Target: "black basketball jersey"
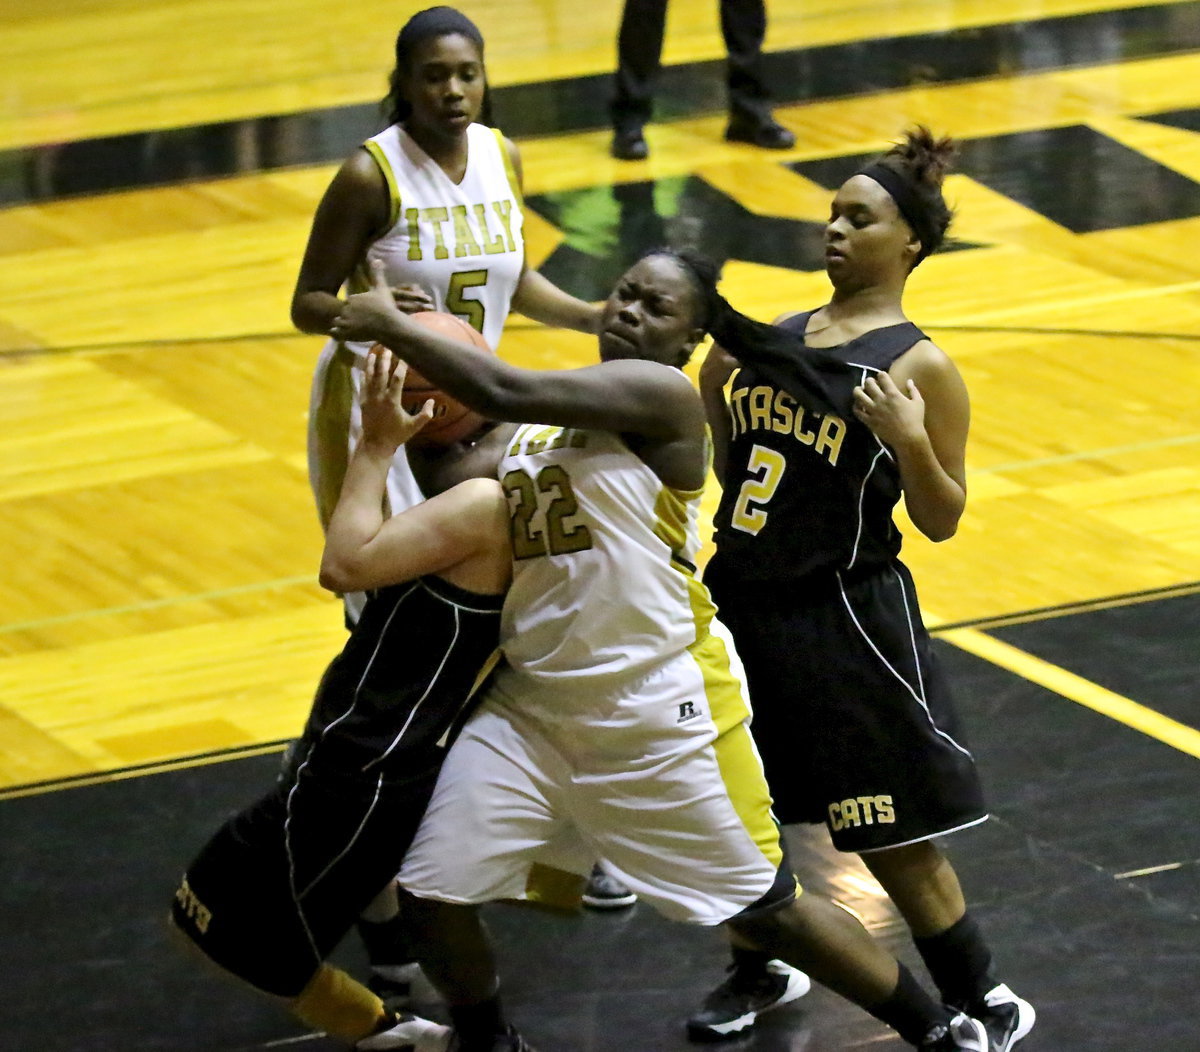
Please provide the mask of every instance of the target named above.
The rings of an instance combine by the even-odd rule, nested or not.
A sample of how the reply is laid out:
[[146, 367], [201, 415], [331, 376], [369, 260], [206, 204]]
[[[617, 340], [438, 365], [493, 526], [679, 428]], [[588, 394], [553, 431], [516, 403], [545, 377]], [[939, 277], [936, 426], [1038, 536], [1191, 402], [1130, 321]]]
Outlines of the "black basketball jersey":
[[503, 597], [470, 593], [437, 577], [431, 576], [372, 592], [342, 652], [329, 665], [320, 683], [301, 743], [301, 759], [312, 772], [378, 778], [390, 783], [408, 782], [436, 770], [444, 758], [448, 740], [466, 716], [470, 691], [486, 661], [497, 650]]
[[865, 570], [891, 560], [900, 551], [901, 537], [891, 518], [900, 493], [899, 471], [893, 453], [852, 413], [852, 390], [867, 378], [887, 369], [899, 356], [927, 336], [908, 322], [875, 329], [841, 346], [817, 349], [804, 347], [803, 336], [811, 311], [786, 319], [779, 327], [795, 335], [794, 349], [759, 354], [752, 361], [750, 349], [729, 347], [742, 365], [733, 377], [730, 401], [732, 432], [722, 498], [715, 519], [717, 552], [721, 570], [745, 579], [798, 577], [820, 570]]

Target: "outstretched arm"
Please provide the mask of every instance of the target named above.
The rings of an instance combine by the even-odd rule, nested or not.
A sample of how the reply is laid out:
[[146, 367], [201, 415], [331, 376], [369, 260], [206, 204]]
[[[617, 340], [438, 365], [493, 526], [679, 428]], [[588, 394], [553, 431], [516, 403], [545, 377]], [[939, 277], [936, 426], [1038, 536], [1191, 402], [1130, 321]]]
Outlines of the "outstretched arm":
[[382, 268], [377, 265], [372, 269], [373, 288], [349, 298], [330, 331], [340, 338], [375, 341], [388, 346], [435, 385], [491, 419], [615, 431], [660, 440], [693, 437], [702, 432], [703, 409], [690, 382], [679, 370], [645, 360], [624, 359], [573, 370], [525, 370], [438, 334], [404, 316], [395, 306], [382, 276]]
[[[593, 334], [599, 331], [601, 305], [588, 303], [568, 294], [526, 263], [523, 269], [512, 299], [512, 308], [531, 319], [551, 327], [564, 328]], [[512, 140], [504, 138], [504, 148], [508, 154], [517, 182], [517, 189], [523, 198], [523, 166], [519, 150]]]
[[599, 330], [601, 307], [597, 304], [587, 303], [563, 291], [534, 269], [526, 268], [522, 273], [512, 299], [513, 308], [531, 319], [552, 327], [565, 328], [587, 333], [595, 333]]
[[427, 402], [415, 417], [405, 412], [400, 402], [406, 368], [385, 351], [368, 357], [362, 399], [363, 435], [350, 460], [338, 502], [328, 528], [320, 572], [321, 586], [338, 592], [361, 591], [399, 583], [427, 574], [439, 574], [477, 591], [501, 592], [508, 580], [507, 503], [495, 480], [473, 479], [394, 517], [384, 518], [385, 482], [396, 448], [420, 430], [432, 416], [432, 402]]

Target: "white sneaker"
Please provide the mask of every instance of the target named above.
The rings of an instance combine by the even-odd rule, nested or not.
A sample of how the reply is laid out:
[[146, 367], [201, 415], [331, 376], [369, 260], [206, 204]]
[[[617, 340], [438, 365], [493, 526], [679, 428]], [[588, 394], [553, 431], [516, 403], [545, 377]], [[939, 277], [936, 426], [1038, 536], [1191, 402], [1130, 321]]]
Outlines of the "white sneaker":
[[362, 1038], [354, 1048], [363, 1052], [445, 1052], [452, 1033], [450, 1028], [429, 1020], [407, 1013], [399, 1013], [394, 1026], [385, 1031]]
[[730, 965], [729, 977], [706, 997], [701, 1010], [687, 1020], [687, 1032], [690, 1039], [699, 1042], [722, 1041], [749, 1030], [763, 1013], [789, 1003], [807, 994], [811, 987], [811, 981], [805, 973], [779, 960], [770, 960], [764, 972], [748, 972]]
[[982, 1004], [969, 1006], [968, 1011], [983, 1023], [990, 1039], [992, 1052], [1008, 1052], [1032, 1030], [1036, 1019], [1036, 1012], [1030, 1003], [1016, 996], [1006, 984], [1000, 984], [987, 993]]
[[939, 1024], [927, 1035], [918, 1047], [925, 1052], [989, 1052], [989, 1038], [986, 1030], [981, 1022], [960, 1012], [950, 1020], [948, 1024]]

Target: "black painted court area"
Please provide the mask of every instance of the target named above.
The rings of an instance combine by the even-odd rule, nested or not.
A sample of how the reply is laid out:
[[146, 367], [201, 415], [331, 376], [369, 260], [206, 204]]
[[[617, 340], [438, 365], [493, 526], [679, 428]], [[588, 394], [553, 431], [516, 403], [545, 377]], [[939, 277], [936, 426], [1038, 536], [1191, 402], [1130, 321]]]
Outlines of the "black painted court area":
[[[1020, 1052], [1135, 1052], [1200, 1049], [1194, 1006], [1200, 965], [1200, 761], [945, 644], [938, 644], [956, 683], [990, 792], [994, 819], [947, 842], [973, 907], [995, 947], [999, 975], [1039, 1008], [1039, 1024]], [[278, 758], [267, 756], [0, 801], [0, 954], [5, 984], [0, 1006], [0, 1047], [12, 1051], [171, 1050], [187, 1052], [280, 1048], [326, 1052], [333, 1043], [304, 1033], [284, 1012], [208, 969], [173, 943], [163, 918], [178, 875], [197, 847], [228, 813], [255, 797], [272, 780]], [[556, 917], [501, 905], [487, 913], [500, 949], [505, 995], [511, 1014], [540, 1052], [673, 1052], [691, 1047], [682, 1036], [683, 1019], [722, 973], [724, 954], [720, 932], [667, 923], [642, 904], [620, 913]], [[996, 636], [1195, 727], [1200, 724], [1198, 631], [1200, 596], [1195, 594], [998, 628]], [[763, 1021], [756, 1036], [723, 1047], [740, 1052], [828, 1052], [905, 1047], [872, 1019], [821, 989]], [[821, 831], [788, 830], [800, 879], [811, 892], [833, 895], [853, 909], [910, 965], [918, 962], [893, 911], [873, 890], [857, 860], [834, 854]], [[338, 959], [353, 970], [361, 965], [357, 946], [346, 945]]]

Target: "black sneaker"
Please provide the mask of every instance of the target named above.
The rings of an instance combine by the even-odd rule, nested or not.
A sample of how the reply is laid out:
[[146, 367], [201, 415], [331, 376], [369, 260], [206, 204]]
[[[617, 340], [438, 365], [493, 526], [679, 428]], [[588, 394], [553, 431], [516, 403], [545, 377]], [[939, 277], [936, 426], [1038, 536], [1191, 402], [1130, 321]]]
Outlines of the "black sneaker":
[[383, 1030], [360, 1040], [354, 1047], [361, 1052], [444, 1052], [451, 1037], [450, 1028], [406, 1012], [393, 1014]]
[[788, 129], [770, 117], [760, 120], [737, 118], [731, 119], [725, 131], [725, 140], [733, 142], [745, 142], [765, 149], [784, 150], [792, 148], [795, 144], [795, 135]]
[[770, 960], [762, 973], [730, 966], [728, 978], [705, 998], [702, 1010], [687, 1020], [687, 1033], [690, 1040], [701, 1042], [720, 1041], [746, 1033], [761, 1014], [797, 999], [809, 991], [811, 984], [808, 975], [779, 960]]
[[1036, 1012], [1031, 1004], [1018, 997], [1004, 984], [1000, 984], [987, 993], [982, 1003], [969, 1006], [967, 1010], [975, 1018], [982, 1022], [988, 1034], [991, 1044], [991, 1052], [1008, 1052], [1032, 1030], [1036, 1017]]
[[608, 910], [629, 907], [637, 902], [637, 895], [620, 881], [605, 871], [598, 863], [593, 869], [581, 898], [584, 906], [599, 910]]
[[446, 1052], [536, 1052], [516, 1030], [513, 1026], [508, 1025], [503, 1033], [496, 1035], [490, 1045], [484, 1046], [468, 1046], [461, 1043], [458, 1035], [452, 1035], [449, 1044], [446, 1048]]
[[986, 1030], [981, 1022], [960, 1012], [947, 1023], [937, 1025], [927, 1034], [918, 1047], [923, 1052], [989, 1052], [989, 1040]]
[[644, 137], [643, 129], [639, 126], [625, 128], [618, 128], [614, 132], [610, 148], [611, 155], [617, 159], [629, 161], [644, 160], [648, 155], [648, 145]]

